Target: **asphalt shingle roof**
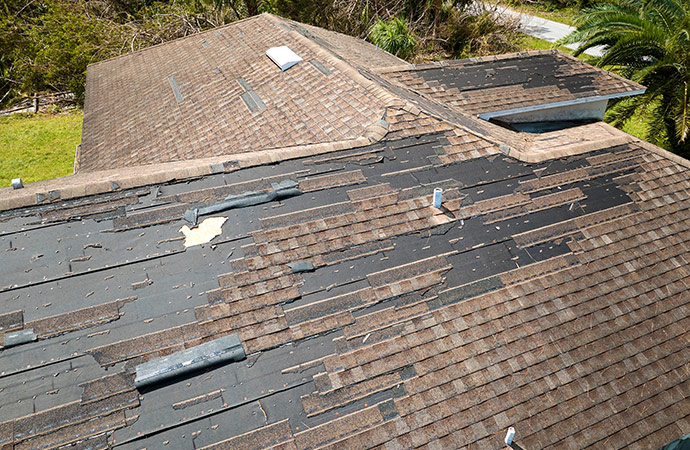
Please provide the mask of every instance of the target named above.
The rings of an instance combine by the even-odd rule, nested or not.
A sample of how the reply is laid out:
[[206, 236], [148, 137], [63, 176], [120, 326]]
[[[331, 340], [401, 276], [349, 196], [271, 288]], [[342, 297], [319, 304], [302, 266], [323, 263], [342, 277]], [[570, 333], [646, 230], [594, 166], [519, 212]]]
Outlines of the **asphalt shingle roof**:
[[[339, 70], [331, 55], [269, 15], [262, 15], [247, 20], [89, 66], [87, 73], [86, 95], [82, 141], [77, 160], [79, 170], [83, 172], [216, 156], [357, 138], [384, 113], [383, 104], [355, 79]], [[283, 73], [265, 54], [266, 50], [278, 46], [288, 46], [305, 60]], [[253, 96], [251, 107], [242, 97]]]
[[[690, 432], [688, 321], [690, 274], [690, 163], [600, 123], [535, 135], [519, 133], [477, 120], [465, 111], [386, 82], [371, 67], [360, 69], [377, 87], [355, 82], [371, 95], [358, 101], [383, 104], [375, 130], [358, 140], [176, 162], [119, 170], [84, 173], [14, 191], [4, 189], [0, 201], [0, 344], [19, 344], [0, 349], [0, 448], [140, 449], [501, 448], [507, 427], [517, 428], [516, 442], [524, 449], [591, 448], [656, 449]], [[247, 358], [210, 367], [138, 389], [134, 382], [137, 366], [235, 334]], [[296, 186], [297, 193], [198, 216], [226, 218], [218, 235], [205, 244], [185, 247], [185, 213], [229, 199], [255, 199], [284, 186]], [[432, 206], [433, 189], [443, 188], [442, 208]], [[261, 16], [272, 33], [284, 28], [271, 17]], [[355, 78], [343, 61], [329, 67]]]
[[528, 52], [501, 56], [418, 65], [411, 67], [388, 68], [380, 70], [390, 79], [424, 95], [472, 114], [484, 113], [602, 96], [625, 96], [644, 90], [643, 86], [589, 65], [562, 52]]

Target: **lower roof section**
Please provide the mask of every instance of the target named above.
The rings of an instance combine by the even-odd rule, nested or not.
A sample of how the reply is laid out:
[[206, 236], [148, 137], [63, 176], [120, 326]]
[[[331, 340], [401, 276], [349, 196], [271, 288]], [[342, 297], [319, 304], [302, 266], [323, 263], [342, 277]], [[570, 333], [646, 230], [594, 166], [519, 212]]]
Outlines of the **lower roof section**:
[[[200, 449], [261, 448], [501, 448], [507, 427], [517, 429], [515, 442], [523, 448], [658, 448], [690, 432], [690, 386], [685, 369], [690, 362], [687, 340], [690, 276], [690, 177], [685, 167], [632, 141], [536, 164], [518, 161], [472, 135], [399, 110], [386, 138], [374, 144], [212, 174], [0, 212], [0, 246], [5, 250], [0, 272], [0, 335], [31, 329], [37, 339], [0, 350], [0, 446], [27, 448]], [[136, 389], [135, 372], [139, 365], [203, 345], [236, 334], [247, 359], [208, 367]], [[291, 197], [198, 216], [226, 218], [219, 235], [203, 245], [184, 247], [184, 212], [248, 192], [266, 192], [288, 181], [299, 193]], [[442, 207], [432, 207], [433, 189], [443, 188]]]
[[376, 70], [387, 78], [425, 96], [476, 116], [491, 118], [505, 111], [539, 107], [544, 105], [570, 103], [591, 98], [613, 98], [639, 94], [644, 91], [644, 87], [629, 80], [590, 65], [565, 53], [555, 50], [546, 50], [450, 61], [392, 68], [384, 68]]

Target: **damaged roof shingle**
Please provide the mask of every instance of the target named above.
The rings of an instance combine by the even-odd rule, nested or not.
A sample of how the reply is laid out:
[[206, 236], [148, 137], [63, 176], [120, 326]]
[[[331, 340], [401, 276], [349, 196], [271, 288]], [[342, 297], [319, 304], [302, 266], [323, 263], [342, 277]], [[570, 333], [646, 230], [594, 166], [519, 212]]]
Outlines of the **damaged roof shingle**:
[[[98, 173], [59, 180], [60, 198], [29, 205], [8, 196], [0, 216], [0, 244], [4, 257], [0, 272], [0, 336], [17, 344], [0, 349], [0, 447], [132, 449], [170, 446], [181, 449], [272, 448], [502, 448], [506, 429], [514, 425], [521, 448], [658, 448], [690, 432], [688, 317], [690, 277], [690, 180], [687, 162], [598, 123], [531, 136], [533, 146], [551, 152], [579, 144], [582, 148], [531, 162], [505, 155], [491, 138], [494, 124], [478, 125], [459, 110], [398, 86], [399, 99], [387, 100], [379, 137], [353, 146], [331, 141], [327, 150], [261, 154], [261, 163], [244, 165], [215, 161], [220, 170], [188, 171], [182, 180], [163, 177], [113, 186]], [[363, 42], [344, 51], [348, 40], [267, 15], [204, 35], [205, 46], [195, 37], [148, 50], [164, 56], [192, 42], [196, 52], [239, 51], [252, 39], [298, 31], [301, 38], [290, 37], [308, 62], [316, 57], [331, 73], [327, 76], [310, 64], [298, 64], [282, 76], [300, 73], [301, 80], [328, 90], [331, 77], [349, 77], [345, 62], [327, 61], [299, 39], [315, 40], [351, 63], [377, 59]], [[206, 211], [223, 225], [210, 241], [185, 247], [182, 231], [186, 211]], [[261, 91], [261, 80], [236, 72], [227, 78], [236, 98], [248, 87]], [[148, 368], [173, 374], [137, 389], [136, 377]], [[184, 96], [180, 109], [199, 91], [181, 75]], [[202, 367], [210, 355], [230, 349], [230, 359]], [[241, 30], [259, 24], [266, 33], [253, 38]], [[234, 36], [233, 51], [214, 40], [227, 34]], [[433, 207], [434, 188], [444, 189], [441, 208]], [[82, 192], [68, 183], [88, 178]], [[524, 133], [498, 134], [512, 143]], [[140, 59], [141, 52], [110, 63]], [[309, 124], [309, 114], [291, 125]], [[196, 61], [182, 51], [179, 61]], [[257, 123], [258, 134], [273, 133]], [[242, 120], [256, 120], [246, 109]]]

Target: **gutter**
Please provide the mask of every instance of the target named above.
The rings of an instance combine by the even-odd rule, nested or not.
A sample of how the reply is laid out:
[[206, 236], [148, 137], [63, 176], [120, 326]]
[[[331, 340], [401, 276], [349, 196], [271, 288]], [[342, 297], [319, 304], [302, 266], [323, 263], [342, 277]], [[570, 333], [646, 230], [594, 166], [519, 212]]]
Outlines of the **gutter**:
[[477, 116], [479, 118], [488, 121], [493, 118], [495, 118], [528, 112], [538, 111], [556, 108], [583, 104], [618, 98], [640, 95], [647, 91], [645, 89], [641, 89], [622, 93], [610, 94], [576, 99], [550, 103], [533, 105], [511, 109], [482, 113]]

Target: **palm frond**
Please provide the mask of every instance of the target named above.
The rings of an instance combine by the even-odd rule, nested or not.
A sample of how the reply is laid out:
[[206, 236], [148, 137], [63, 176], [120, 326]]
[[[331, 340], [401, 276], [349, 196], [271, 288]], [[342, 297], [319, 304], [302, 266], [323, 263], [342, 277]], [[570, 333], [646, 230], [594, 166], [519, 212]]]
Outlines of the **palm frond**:
[[619, 126], [642, 114], [647, 125], [647, 139], [658, 145], [664, 145], [690, 153], [690, 94], [687, 89], [690, 82], [690, 0], [603, 0], [575, 18], [574, 23], [577, 30], [558, 43], [579, 43], [575, 56], [594, 46], [604, 46], [605, 54], [594, 62], [599, 66], [614, 70], [646, 86], [645, 94], [633, 98], [613, 102], [607, 114], [607, 120]]

